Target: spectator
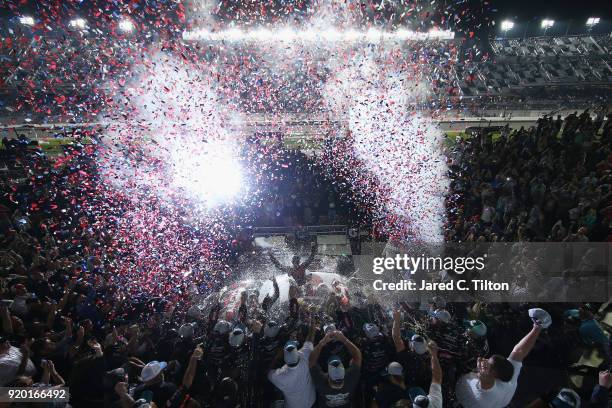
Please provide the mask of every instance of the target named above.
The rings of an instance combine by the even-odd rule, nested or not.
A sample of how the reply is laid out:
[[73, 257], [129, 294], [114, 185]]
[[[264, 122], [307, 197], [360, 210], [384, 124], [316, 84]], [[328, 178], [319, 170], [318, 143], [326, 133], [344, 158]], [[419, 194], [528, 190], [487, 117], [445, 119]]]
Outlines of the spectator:
[[396, 406], [403, 401], [410, 401], [414, 407], [443, 408], [443, 404], [442, 387], [441, 389], [443, 375], [438, 356], [438, 346], [432, 341], [428, 346], [431, 364], [431, 382], [428, 395], [420, 387], [407, 385], [405, 378], [405, 371], [402, 365], [397, 362], [391, 362], [386, 369], [386, 380], [382, 382], [378, 387], [375, 400], [377, 407], [384, 408]]
[[177, 390], [176, 385], [170, 382], [165, 381], [164, 376], [164, 370], [167, 366], [166, 362], [151, 361], [144, 366], [140, 376], [141, 380], [141, 384], [138, 385], [133, 392], [135, 399], [139, 399], [147, 392], [153, 393], [151, 400], [156, 403], [157, 406], [165, 406], [166, 401], [170, 400]]
[[590, 403], [589, 407], [594, 408], [605, 408], [609, 406], [609, 392], [612, 387], [612, 376], [610, 371], [603, 371], [599, 373], [598, 384], [594, 388], [590, 399]]
[[463, 406], [477, 408], [504, 408], [510, 403], [516, 390], [518, 378], [524, 358], [531, 352], [543, 328], [548, 328], [551, 323], [550, 314], [540, 309], [535, 315], [533, 328], [514, 348], [507, 359], [499, 355], [494, 355], [488, 359], [478, 358], [478, 372], [464, 375], [457, 382], [456, 391], [458, 400]]
[[[358, 385], [361, 367], [361, 351], [349, 340], [344, 335], [341, 331], [329, 331], [314, 349], [309, 358], [309, 365], [312, 378], [317, 394], [317, 405], [321, 408], [350, 408]], [[328, 361], [327, 369], [327, 373], [323, 373], [318, 363], [319, 356], [323, 347], [332, 340], [336, 340], [345, 346], [349, 351], [352, 358], [348, 370], [346, 370], [340, 358], [336, 356], [331, 356]]]
[[279, 269], [295, 279], [295, 280], [300, 286], [306, 284], [306, 271], [311, 264], [314, 260], [316, 254], [317, 246], [315, 242], [311, 242], [311, 253], [309, 257], [302, 263], [300, 263], [300, 256], [293, 256], [292, 261], [292, 267], [286, 267], [280, 264], [280, 263], [274, 256], [270, 251], [269, 256], [274, 265]]
[[36, 369], [30, 358], [29, 340], [24, 341], [20, 349], [10, 344], [8, 338], [0, 336], [0, 386], [7, 386], [13, 383], [17, 378], [22, 376], [31, 377], [35, 375]]
[[316, 398], [316, 394], [309, 367], [310, 366], [309, 359], [313, 350], [314, 330], [314, 325], [311, 323], [308, 336], [301, 349], [298, 350], [298, 343], [295, 341], [288, 341], [283, 348], [283, 355], [285, 364], [280, 368], [271, 370], [268, 374], [268, 379], [277, 387], [281, 390], [285, 398], [285, 406], [288, 408], [310, 408], [315, 404]]

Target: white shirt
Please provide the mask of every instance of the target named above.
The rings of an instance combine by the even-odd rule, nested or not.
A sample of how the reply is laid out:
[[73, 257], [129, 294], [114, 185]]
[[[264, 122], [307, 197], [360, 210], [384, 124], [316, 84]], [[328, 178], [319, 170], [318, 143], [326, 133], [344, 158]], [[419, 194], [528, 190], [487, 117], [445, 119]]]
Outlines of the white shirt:
[[316, 403], [316, 394], [314, 385], [310, 375], [309, 364], [309, 356], [313, 349], [313, 342], [305, 342], [302, 348], [298, 352], [300, 359], [296, 367], [290, 367], [285, 365], [275, 370], [270, 371], [267, 378], [277, 387], [281, 390], [285, 398], [285, 408], [310, 408]]
[[477, 373], [469, 373], [460, 377], [456, 386], [456, 394], [458, 401], [462, 404], [464, 408], [504, 408], [511, 402], [517, 387], [517, 381], [523, 363], [507, 358], [514, 368], [514, 372], [512, 378], [509, 382], [504, 382], [496, 379], [494, 386], [489, 389], [482, 389], [480, 383]]
[[431, 383], [428, 396], [429, 402], [428, 408], [443, 408], [443, 400], [441, 388], [441, 385], [436, 383]]
[[[15, 380], [19, 366], [23, 357], [21, 352], [17, 347], [11, 346], [7, 352], [0, 356], [0, 386], [5, 386]], [[23, 376], [33, 376], [36, 372], [36, 368], [29, 358]]]

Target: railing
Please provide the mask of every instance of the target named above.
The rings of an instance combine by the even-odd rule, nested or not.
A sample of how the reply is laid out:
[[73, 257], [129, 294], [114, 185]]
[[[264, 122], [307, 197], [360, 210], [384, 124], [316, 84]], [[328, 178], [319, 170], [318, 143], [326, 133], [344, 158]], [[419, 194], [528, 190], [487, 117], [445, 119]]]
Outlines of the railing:
[[282, 235], [293, 234], [301, 232], [318, 235], [345, 235], [347, 232], [347, 225], [318, 225], [316, 226], [294, 227], [253, 227], [253, 237], [262, 237], [276, 235]]

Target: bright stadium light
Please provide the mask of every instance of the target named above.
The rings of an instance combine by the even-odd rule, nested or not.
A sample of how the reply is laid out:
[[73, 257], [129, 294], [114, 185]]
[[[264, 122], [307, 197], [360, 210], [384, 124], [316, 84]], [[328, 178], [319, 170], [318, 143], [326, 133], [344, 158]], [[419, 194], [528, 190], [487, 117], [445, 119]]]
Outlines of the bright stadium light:
[[23, 16], [19, 18], [19, 22], [23, 25], [29, 26], [33, 26], [35, 23], [35, 21], [33, 17], [29, 16]]
[[209, 206], [214, 206], [232, 201], [245, 188], [241, 166], [237, 161], [235, 154], [226, 146], [219, 142], [212, 146], [208, 146], [197, 153], [185, 156], [179, 155], [175, 156], [174, 177], [174, 185], [184, 190]]
[[[248, 33], [249, 37], [254, 40], [265, 41], [269, 41], [274, 38], [274, 34], [270, 30], [262, 28]], [[291, 38], [293, 33], [289, 29], [281, 34], [281, 38], [284, 39]]]
[[505, 32], [506, 32], [513, 29], [514, 25], [514, 22], [509, 20], [505, 20], [501, 22], [501, 30]]
[[375, 41], [380, 40], [382, 36], [382, 32], [380, 30], [372, 28], [371, 28], [367, 31], [366, 36], [367, 40], [371, 42]]
[[353, 29], [350, 29], [344, 32], [344, 34], [343, 39], [346, 41], [355, 41], [359, 39], [361, 35], [359, 32]]
[[586, 25], [590, 28], [594, 27], [595, 25], [599, 24], [600, 20], [600, 18], [598, 17], [591, 17], [587, 19]]
[[226, 32], [227, 36], [227, 40], [232, 41], [237, 41], [241, 40], [245, 38], [245, 34], [240, 30], [236, 28], [232, 28]]
[[134, 30], [135, 26], [133, 22], [130, 19], [126, 18], [121, 19], [118, 24], [119, 29], [123, 32], [130, 32]]
[[325, 40], [331, 42], [340, 40], [342, 38], [342, 34], [336, 30], [334, 29], [327, 29], [320, 32], [320, 36]]
[[543, 19], [541, 23], [541, 28], [546, 30], [554, 26], [555, 21], [551, 19]]
[[76, 18], [72, 20], [71, 20], [69, 24], [70, 27], [80, 29], [85, 29], [87, 25], [87, 23], [85, 19], [81, 18]]

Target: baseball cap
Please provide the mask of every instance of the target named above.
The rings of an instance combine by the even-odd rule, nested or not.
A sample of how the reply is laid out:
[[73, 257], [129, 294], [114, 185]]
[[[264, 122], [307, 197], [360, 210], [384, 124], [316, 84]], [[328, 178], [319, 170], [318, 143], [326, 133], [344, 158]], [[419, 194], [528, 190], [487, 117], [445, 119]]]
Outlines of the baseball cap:
[[483, 337], [486, 336], [487, 332], [487, 327], [482, 321], [478, 320], [467, 320], [463, 323], [469, 330], [471, 332], [475, 335], [479, 337]]
[[564, 317], [567, 319], [579, 319], [580, 315], [580, 313], [579, 309], [569, 309], [564, 312]]
[[148, 382], [152, 380], [158, 376], [167, 366], [167, 362], [151, 361], [144, 366], [141, 372], [141, 380], [144, 382]]
[[298, 345], [296, 341], [289, 341], [285, 344], [284, 351], [284, 360], [287, 365], [291, 367], [297, 365], [298, 361], [299, 363]]
[[380, 334], [380, 330], [376, 324], [370, 323], [364, 323], [363, 328], [364, 333], [368, 339], [372, 339], [379, 335]]
[[420, 355], [425, 354], [427, 351], [427, 345], [424, 338], [422, 336], [418, 335], [413, 335], [411, 339], [411, 344], [414, 351], [416, 353]]
[[342, 362], [339, 357], [335, 356], [331, 356], [328, 360], [328, 373], [329, 377], [332, 382], [340, 382], [344, 380], [345, 374], [345, 369]]
[[231, 329], [231, 327], [230, 323], [224, 320], [219, 320], [215, 325], [213, 331], [218, 334], [227, 334]]
[[552, 317], [548, 312], [543, 309], [539, 308], [533, 308], [528, 311], [529, 316], [535, 324], [543, 328], [543, 329], [547, 329], [552, 323]]
[[408, 392], [410, 399], [413, 405], [411, 406], [414, 408], [425, 408], [429, 406], [429, 399], [427, 395], [423, 389], [419, 387], [411, 387]]
[[451, 319], [451, 315], [447, 310], [443, 309], [436, 309], [432, 314], [433, 317], [445, 323], [449, 323]]
[[398, 376], [402, 376], [403, 374], [403, 368], [401, 364], [397, 362], [392, 362], [387, 366], [386, 373], [387, 375]]
[[245, 333], [243, 329], [238, 327], [235, 327], [230, 334], [229, 339], [229, 344], [233, 347], [239, 347], [243, 342], [245, 338]]
[[563, 388], [551, 403], [552, 406], [556, 408], [580, 408], [581, 404], [581, 400], [577, 393], [571, 389]]
[[335, 324], [331, 323], [324, 325], [323, 330], [324, 334], [326, 334], [331, 331], [335, 331], [337, 330]]
[[267, 321], [264, 327], [264, 336], [269, 338], [273, 338], [277, 336], [280, 330], [280, 326], [278, 325], [276, 321], [270, 320], [268, 321]]
[[189, 338], [193, 337], [194, 332], [194, 328], [192, 324], [183, 324], [179, 329], [178, 334], [183, 338]]

